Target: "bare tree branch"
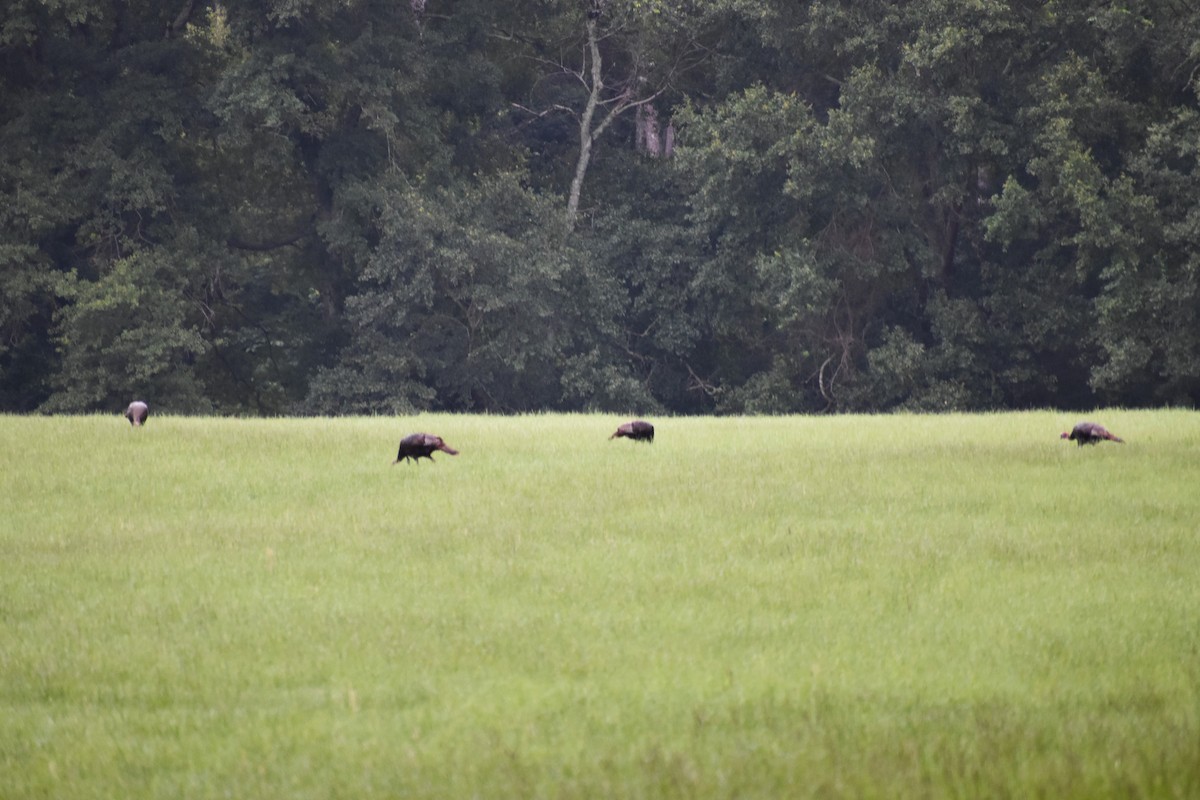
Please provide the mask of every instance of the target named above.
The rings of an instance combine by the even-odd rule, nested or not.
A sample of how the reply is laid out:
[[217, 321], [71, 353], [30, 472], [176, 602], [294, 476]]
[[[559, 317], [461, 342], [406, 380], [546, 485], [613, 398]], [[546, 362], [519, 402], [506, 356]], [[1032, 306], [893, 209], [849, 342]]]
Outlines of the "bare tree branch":
[[304, 230], [281, 239], [259, 242], [252, 242], [235, 235], [227, 238], [227, 245], [235, 249], [254, 252], [266, 252], [293, 245], [311, 234], [309, 230]]
[[552, 104], [540, 112], [518, 103], [511, 103], [512, 107], [525, 112], [537, 118], [542, 118], [554, 112], [564, 112], [573, 116], [578, 117], [576, 110], [560, 104]]

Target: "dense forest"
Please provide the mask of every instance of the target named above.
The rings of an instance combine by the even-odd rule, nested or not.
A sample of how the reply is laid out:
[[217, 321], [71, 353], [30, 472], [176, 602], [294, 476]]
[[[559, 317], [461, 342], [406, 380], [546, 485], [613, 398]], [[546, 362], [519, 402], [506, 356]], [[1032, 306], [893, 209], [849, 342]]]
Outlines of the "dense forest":
[[0, 412], [117, 411], [137, 395], [162, 412], [249, 415], [594, 410], [692, 414], [1196, 405], [1200, 390], [1200, 6], [1183, 0], [409, 0], [5, 0], [0, 22]]

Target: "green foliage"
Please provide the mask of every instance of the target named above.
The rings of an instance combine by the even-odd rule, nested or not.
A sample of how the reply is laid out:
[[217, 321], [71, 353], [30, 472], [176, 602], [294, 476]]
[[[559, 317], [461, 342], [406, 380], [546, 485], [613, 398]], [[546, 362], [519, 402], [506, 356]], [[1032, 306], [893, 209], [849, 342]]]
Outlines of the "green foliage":
[[1174, 119], [1149, 129], [1145, 150], [1132, 162], [1133, 177], [1122, 184], [1121, 205], [1131, 213], [1124, 224], [1137, 232], [1132, 246], [1112, 259], [1101, 274], [1106, 286], [1097, 301], [1097, 338], [1107, 357], [1092, 373], [1093, 382], [1108, 395], [1136, 395], [1145, 403], [1189, 404], [1200, 386], [1200, 265], [1197, 260], [1200, 237], [1196, 182], [1200, 118], [1194, 110], [1185, 110]]
[[[180, 408], [259, 414], [395, 410], [668, 409], [681, 413], [1015, 408], [1113, 403], [1193, 405], [1200, 396], [1195, 207], [1200, 12], [1175, 3], [822, 0], [595, 0], [458, 0], [437, 4], [348, 0], [162, 3], [12, 2], [0, 9], [0, 409], [90, 411], [148, 390]], [[555, 213], [575, 219], [562, 241], [548, 231]], [[590, 36], [596, 40], [600, 81], [592, 83]]]
[[569, 335], [570, 320], [559, 317], [561, 286], [568, 262], [552, 222], [556, 205], [530, 193], [515, 175], [501, 175], [474, 185], [419, 192], [398, 184], [376, 210], [374, 237], [378, 242], [364, 268], [359, 288], [347, 305], [352, 329], [348, 357], [319, 379], [315, 410], [399, 411], [414, 408], [474, 408], [480, 410], [527, 410], [557, 401], [559, 393], [552, 366]]
[[58, 298], [65, 296], [71, 279], [38, 262], [37, 254], [31, 247], [0, 247], [0, 388], [0, 407], [18, 411], [31, 411], [43, 401], [49, 392], [46, 384], [48, 367], [55, 362], [49, 334], [50, 322]]
[[[790, 127], [802, 135], [793, 140], [737, 113], [755, 94], [733, 95], [691, 126], [688, 143], [704, 152], [717, 142], [738, 141], [739, 129], [768, 131], [755, 155], [790, 146], [786, 196], [771, 186], [785, 175], [778, 165], [734, 181], [743, 194], [705, 192], [722, 168], [715, 163], [695, 168], [699, 204], [709, 219], [749, 219], [754, 230], [730, 247], [744, 263], [756, 254], [762, 266], [802, 263], [821, 283], [788, 292], [785, 268], [760, 295], [775, 306], [768, 327], [783, 334], [769, 348], [792, 364], [791, 384], [819, 384], [821, 401], [833, 408], [946, 407], [972, 408], [1089, 402], [1088, 378], [1110, 398], [1140, 396], [1139, 402], [1156, 402], [1138, 386], [1185, 403], [1195, 394], [1188, 367], [1168, 390], [1165, 366], [1132, 371], [1152, 350], [1111, 329], [1136, 316], [1134, 298], [1154, 295], [1114, 276], [1178, 260], [1159, 251], [1153, 237], [1161, 201], [1146, 193], [1130, 175], [1147, 121], [1160, 116], [1165, 96], [1137, 81], [1153, 47], [1154, 13], [1080, 12], [1029, 16], [1006, 4], [925, 2], [905, 7], [813, 3], [806, 14], [774, 7], [762, 14], [765, 40], [785, 50], [788, 24], [803, 36], [838, 89], [836, 98], [812, 109], [815, 122]], [[1190, 364], [1196, 351], [1188, 337], [1158, 335], [1179, 344], [1171, 363]], [[1155, 316], [1179, 331], [1192, 327], [1161, 307]], [[780, 359], [756, 355], [753, 361], [770, 364], [771, 382], [779, 386]], [[1048, 58], [1036, 37], [1066, 43]], [[722, 222], [712, 235], [731, 238], [737, 222]], [[1159, 288], [1188, 298], [1185, 282]], [[748, 208], [784, 212], [774, 219], [757, 217]], [[724, 274], [749, 274], [730, 263]], [[741, 164], [734, 149], [725, 165]], [[807, 90], [818, 104], [823, 93]]]
[[161, 252], [147, 250], [114, 262], [110, 272], [97, 281], [77, 282], [71, 304], [61, 310], [55, 334], [63, 359], [58, 388], [43, 408], [49, 412], [86, 408], [119, 409], [136, 397], [153, 397], [162, 408], [183, 411], [206, 411], [204, 392], [192, 372], [178, 367], [202, 355], [206, 346], [196, 326], [189, 323], [190, 309], [185, 296], [186, 288], [175, 282], [177, 275]]

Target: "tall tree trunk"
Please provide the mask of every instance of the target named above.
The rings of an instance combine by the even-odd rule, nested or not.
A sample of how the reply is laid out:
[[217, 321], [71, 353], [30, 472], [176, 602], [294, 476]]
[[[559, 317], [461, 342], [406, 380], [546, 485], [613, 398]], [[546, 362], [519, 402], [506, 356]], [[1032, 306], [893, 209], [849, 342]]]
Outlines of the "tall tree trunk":
[[[579, 76], [588, 88], [588, 99], [580, 118], [580, 146], [576, 167], [569, 194], [565, 225], [568, 232], [572, 231], [576, 224], [583, 183], [589, 166], [595, 141], [619, 115], [632, 108], [637, 108], [651, 103], [667, 89], [665, 83], [653, 93], [639, 98], [631, 87], [637, 85], [636, 75], [631, 75], [625, 82], [625, 88], [621, 93], [607, 100], [602, 99], [605, 86], [602, 75], [602, 63], [597, 34], [597, 20], [600, 14], [589, 14], [586, 23], [588, 62]], [[609, 107], [597, 123], [597, 112], [602, 104]]]
[[593, 140], [607, 124], [607, 120], [596, 130], [592, 131], [592, 123], [603, 87], [601, 58], [596, 35], [596, 20], [589, 17], [586, 21], [587, 40], [590, 56], [590, 65], [591, 79], [588, 98], [585, 108], [580, 118], [580, 147], [574, 176], [571, 185], [565, 222], [568, 233], [575, 228], [583, 181], [590, 162]]

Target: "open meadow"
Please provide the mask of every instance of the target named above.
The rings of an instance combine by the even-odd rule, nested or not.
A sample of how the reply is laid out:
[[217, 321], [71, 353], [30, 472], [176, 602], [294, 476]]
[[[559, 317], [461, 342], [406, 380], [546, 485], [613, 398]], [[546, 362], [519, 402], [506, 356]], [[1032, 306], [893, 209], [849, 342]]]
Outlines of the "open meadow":
[[[137, 430], [118, 416], [0, 418], [0, 798], [255, 798], [1200, 797], [1200, 413], [1109, 410], [1091, 415], [1127, 441], [1080, 448], [1057, 437], [1082, 416], [1051, 411], [988, 415], [658, 419], [654, 444], [606, 439], [623, 417], [580, 415], [245, 420], [153, 416]], [[400, 436], [419, 429], [439, 433], [462, 454], [391, 466]]]

